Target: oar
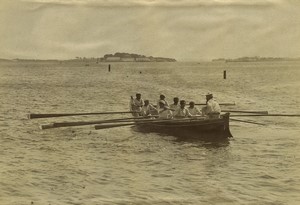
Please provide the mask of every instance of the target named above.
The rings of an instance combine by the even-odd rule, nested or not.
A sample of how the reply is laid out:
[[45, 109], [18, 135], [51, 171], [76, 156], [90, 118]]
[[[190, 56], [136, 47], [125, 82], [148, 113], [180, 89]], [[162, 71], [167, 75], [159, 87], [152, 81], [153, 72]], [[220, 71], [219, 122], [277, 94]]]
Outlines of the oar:
[[231, 117], [265, 117], [263, 116], [268, 117], [276, 116], [285, 117], [300, 117], [300, 114], [255, 114], [251, 115], [231, 115]]
[[231, 112], [242, 113], [246, 113], [261, 114], [268, 114], [268, 111], [254, 111], [240, 110], [222, 110], [222, 112]]
[[180, 121], [181, 122], [192, 121], [195, 119], [191, 118], [186, 118], [184, 119], [157, 119], [145, 121], [138, 121], [130, 123], [124, 123], [114, 124], [110, 124], [102, 125], [104, 124], [96, 125], [95, 124], [95, 128], [96, 130], [101, 129], [111, 128], [118, 127], [133, 125], [140, 124], [149, 124], [161, 122], [172, 122], [176, 121], [176, 122]]
[[150, 117], [157, 117], [155, 116], [146, 116], [148, 117], [144, 117], [126, 118], [112, 119], [108, 120], [88, 121], [84, 121], [66, 122], [62, 122], [46, 124], [40, 125], [40, 129], [47, 129], [63, 127], [80, 126], [98, 124], [110, 123], [121, 122], [134, 122], [137, 120], [141, 121], [148, 120], [146, 121], [153, 120], [155, 119], [147, 119]]
[[126, 126], [135, 125], [135, 123], [123, 123], [121, 124], [107, 124], [95, 125], [95, 129], [97, 130], [100, 129], [104, 129], [118, 127]]
[[242, 120], [230, 118], [230, 120], [240, 122], [254, 124], [261, 125], [265, 125], [267, 124], [259, 123], [251, 121]]
[[[235, 101], [234, 103], [219, 103], [219, 105], [224, 106], [231, 106], [236, 105]], [[208, 105], [205, 103], [195, 103], [195, 105]]]
[[68, 116], [72, 116], [89, 115], [97, 115], [114, 114], [121, 114], [132, 113], [136, 113], [138, 112], [125, 111], [123, 112], [99, 112], [83, 113], [60, 113], [44, 114], [32, 114], [34, 113], [28, 114], [28, 119], [43, 118], [60, 117]]

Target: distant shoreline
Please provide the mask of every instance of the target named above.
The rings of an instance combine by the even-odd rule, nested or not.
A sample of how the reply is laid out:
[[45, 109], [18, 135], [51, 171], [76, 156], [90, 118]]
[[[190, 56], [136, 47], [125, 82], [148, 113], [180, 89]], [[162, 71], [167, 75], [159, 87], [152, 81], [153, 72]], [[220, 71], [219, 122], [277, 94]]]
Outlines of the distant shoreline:
[[[41, 62], [63, 63], [83, 63], [87, 65], [90, 64], [97, 63], [95, 64], [102, 63], [112, 63], [117, 62], [115, 63], [122, 62], [122, 63], [131, 62], [133, 63], [138, 62], [178, 62], [178, 61], [172, 58], [154, 57], [138, 57], [134, 58], [120, 57], [111, 56], [107, 57], [105, 54], [105, 57], [97, 58], [93, 57], [89, 58], [83, 57], [77, 57], [74, 59], [24, 59], [20, 58], [10, 59], [0, 58], [0, 62], [38, 62], [43, 63]], [[200, 60], [180, 61], [181, 62], [221, 62], [225, 63], [232, 62], [271, 62], [294, 61], [300, 61], [300, 57], [298, 58], [291, 58], [269, 57], [241, 57], [243, 58], [227, 59], [223, 58], [219, 58], [215, 59], [202, 61]], [[112, 54], [108, 54], [106, 55], [110, 55]]]
[[14, 59], [1, 59], [0, 57], [0, 61], [10, 61], [31, 62], [80, 62], [89, 63], [96, 62], [94, 63], [107, 62], [177, 62], [177, 60], [173, 58], [158, 57], [148, 56], [138, 54], [122, 53], [116, 52], [118, 53], [112, 54], [106, 54], [102, 57], [98, 58], [99, 57], [89, 57], [91, 58], [83, 57], [75, 57], [75, 59], [66, 59], [62, 60], [54, 59], [22, 59], [18, 58]]
[[300, 57], [298, 58], [289, 58], [271, 57], [260, 57], [254, 56], [256, 57], [245, 57], [233, 59], [217, 58], [219, 59], [212, 59], [212, 62], [264, 62], [281, 61], [300, 61]]

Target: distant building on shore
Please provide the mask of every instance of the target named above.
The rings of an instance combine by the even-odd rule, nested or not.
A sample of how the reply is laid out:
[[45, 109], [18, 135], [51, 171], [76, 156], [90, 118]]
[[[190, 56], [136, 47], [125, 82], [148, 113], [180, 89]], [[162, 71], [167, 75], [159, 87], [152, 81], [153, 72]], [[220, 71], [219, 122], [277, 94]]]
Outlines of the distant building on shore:
[[138, 62], [150, 62], [150, 58], [144, 57], [139, 57], [141, 58], [136, 58], [135, 61]]
[[110, 62], [116, 62], [121, 61], [121, 58], [120, 57], [116, 57], [112, 56], [114, 57], [107, 57], [105, 60], [105, 61]]
[[126, 58], [121, 58], [121, 61], [126, 62], [134, 62], [135, 60], [135, 58], [133, 58], [127, 57], [129, 58], [124, 57]]

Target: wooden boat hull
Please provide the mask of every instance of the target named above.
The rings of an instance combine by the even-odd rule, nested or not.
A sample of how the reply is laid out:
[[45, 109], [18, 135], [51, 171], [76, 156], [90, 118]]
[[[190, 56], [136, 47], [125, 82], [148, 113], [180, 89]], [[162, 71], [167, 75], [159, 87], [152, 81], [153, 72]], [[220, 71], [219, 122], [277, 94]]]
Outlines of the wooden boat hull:
[[144, 124], [135, 123], [137, 124], [135, 126], [138, 131], [143, 132], [152, 132], [166, 134], [181, 137], [190, 137], [205, 138], [212, 139], [219, 138], [223, 139], [232, 137], [229, 127], [229, 113], [225, 113], [227, 114], [222, 115], [220, 119], [195, 119], [171, 120], [167, 120], [164, 122], [156, 122]]

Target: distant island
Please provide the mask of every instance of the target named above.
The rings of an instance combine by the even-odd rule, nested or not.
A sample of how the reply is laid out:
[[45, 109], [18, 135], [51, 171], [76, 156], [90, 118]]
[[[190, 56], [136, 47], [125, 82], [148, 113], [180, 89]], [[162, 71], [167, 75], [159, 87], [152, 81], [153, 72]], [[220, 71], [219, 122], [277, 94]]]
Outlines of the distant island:
[[253, 57], [244, 57], [233, 59], [229, 59], [221, 58], [211, 60], [214, 62], [256, 62], [273, 61], [300, 61], [300, 58], [289, 58], [271, 57], [263, 57], [255, 56]]
[[156, 57], [137, 54], [123, 53], [118, 52], [114, 54], [106, 54], [101, 58], [100, 59], [101, 62], [176, 62], [176, 60], [172, 58]]
[[102, 57], [75, 57], [75, 59], [60, 60], [54, 59], [22, 59], [18, 58], [10, 60], [11, 59], [1, 59], [0, 57], [0, 62], [7, 61], [29, 62], [80, 62], [90, 63], [94, 62], [96, 63], [103, 62], [176, 62], [176, 59], [172, 58], [156, 57], [137, 54], [123, 53], [118, 52], [114, 54], [106, 54]]

